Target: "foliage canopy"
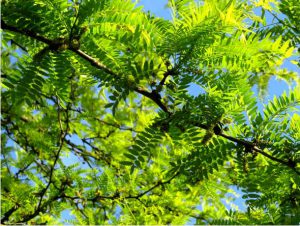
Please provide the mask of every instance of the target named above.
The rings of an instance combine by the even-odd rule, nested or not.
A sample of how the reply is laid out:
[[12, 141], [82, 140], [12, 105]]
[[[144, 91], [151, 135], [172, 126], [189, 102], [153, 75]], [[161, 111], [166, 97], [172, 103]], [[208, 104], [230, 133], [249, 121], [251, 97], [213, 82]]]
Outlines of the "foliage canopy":
[[[202, 1], [180, 0], [170, 0], [167, 6], [172, 14], [172, 21], [157, 17], [128, 0], [2, 0], [2, 40], [2, 72], [1, 198], [1, 224], [27, 223], [35, 224], [185, 224], [194, 220], [198, 224], [300, 224], [300, 122], [299, 107], [300, 97], [299, 74], [283, 68], [283, 63], [290, 61], [299, 69], [300, 4], [298, 0], [252, 0], [208, 0]], [[290, 90], [264, 104], [268, 91], [268, 84], [272, 77], [284, 80], [292, 86]], [[232, 203], [238, 187], [247, 205], [247, 209], [240, 209]], [[69, 210], [73, 217], [68, 219], [64, 210]]]

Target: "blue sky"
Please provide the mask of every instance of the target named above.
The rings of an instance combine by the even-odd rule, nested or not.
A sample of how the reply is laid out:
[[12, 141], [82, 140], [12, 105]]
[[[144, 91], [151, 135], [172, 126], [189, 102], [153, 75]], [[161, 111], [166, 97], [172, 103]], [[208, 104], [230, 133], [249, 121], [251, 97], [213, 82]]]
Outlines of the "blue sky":
[[[171, 19], [171, 15], [170, 10], [165, 7], [167, 3], [167, 0], [140, 0], [138, 4], [143, 6], [145, 11], [150, 11], [157, 16], [167, 19]], [[281, 95], [284, 91], [288, 91], [289, 90], [289, 86], [286, 82], [272, 78], [269, 83], [268, 88], [268, 93], [263, 102], [267, 104], [268, 100], [273, 100], [274, 95], [277, 96]], [[233, 203], [233, 204], [237, 205], [240, 210], [246, 210], [246, 208], [245, 201], [241, 198], [242, 194], [242, 192], [236, 187], [232, 186], [231, 188], [235, 190], [238, 194], [238, 196]], [[299, 68], [297, 68], [297, 66], [292, 64], [287, 61], [282, 65], [282, 68], [287, 68], [288, 70], [295, 71], [299, 73]], [[199, 89], [200, 88], [195, 85], [190, 87], [190, 93], [194, 94], [198, 94], [199, 92], [198, 88]], [[192, 219], [187, 223], [190, 224], [194, 224], [196, 220]], [[271, 17], [268, 17], [266, 21], [271, 22]], [[225, 200], [224, 203], [228, 209], [231, 205], [225, 204]]]
[[[157, 16], [167, 19], [171, 19], [171, 14], [170, 10], [165, 7], [167, 3], [167, 0], [140, 0], [137, 5], [139, 6], [143, 6], [144, 10], [146, 11], [150, 11]], [[266, 101], [269, 99], [273, 99], [274, 94], [275, 95], [277, 96], [282, 94], [283, 92], [288, 90], [289, 88], [288, 84], [283, 81], [277, 80], [274, 78], [272, 78], [269, 84], [268, 88], [269, 93], [267, 97], [266, 96]], [[289, 70], [291, 70], [299, 72], [299, 68], [297, 68], [297, 66], [292, 64], [287, 61], [286, 61], [282, 67], [282, 68], [286, 68]], [[191, 90], [190, 89], [191, 93], [198, 93], [197, 88], [196, 86], [193, 86]], [[271, 22], [271, 17], [268, 17], [266, 21]]]
[[[170, 10], [166, 8], [167, 0], [140, 0], [137, 6], [143, 6], [145, 11], [150, 11], [157, 16], [167, 19], [171, 19], [171, 14]], [[275, 96], [281, 95], [284, 91], [288, 91], [289, 87], [285, 82], [277, 80], [274, 78], [272, 78], [269, 83], [268, 89], [269, 93], [266, 97], [264, 103], [271, 99]], [[238, 197], [233, 197], [232, 194], [227, 195], [236, 199], [233, 204], [237, 205], [240, 210], [246, 210], [246, 206], [244, 201], [241, 197], [243, 193], [234, 186], [230, 187], [238, 194]], [[282, 67], [290, 70], [297, 71], [298, 69], [296, 66], [288, 62], [284, 62], [286, 63]], [[72, 164], [77, 157], [71, 154], [69, 157], [64, 159], [64, 162], [68, 164]], [[70, 212], [71, 211], [67, 210], [62, 213], [62, 220], [72, 219], [72, 216], [70, 216]], [[199, 88], [195, 85], [190, 86], [190, 93], [195, 95], [199, 94]], [[76, 143], [77, 142], [81, 143], [78, 138], [72, 137], [72, 141]], [[194, 224], [196, 220], [191, 218], [188, 224]], [[224, 199], [224, 203], [229, 210], [230, 204], [226, 203]]]
[[[137, 4], [143, 6], [145, 11], [150, 11], [157, 16], [162, 17], [166, 19], [171, 19], [171, 14], [170, 12], [165, 6], [167, 2], [166, 0], [142, 0]], [[267, 102], [268, 99], [273, 99], [274, 94], [275, 95], [277, 96], [281, 94], [285, 91], [288, 91], [289, 87], [285, 82], [276, 80], [275, 78], [272, 78], [270, 82], [268, 87], [269, 89], [269, 93], [265, 100]], [[73, 161], [78, 161], [78, 158], [74, 155], [71, 154], [69, 157], [64, 158], [64, 162], [68, 164], [71, 164], [75, 162]], [[287, 70], [291, 70], [299, 72], [299, 68], [298, 68], [294, 65], [290, 63], [286, 62], [283, 66], [283, 67], [289, 69]], [[239, 196], [234, 203], [234, 204], [238, 205], [240, 209], [245, 210], [245, 208], [244, 201]], [[70, 216], [70, 212], [71, 211], [67, 210], [63, 211], [62, 218], [64, 220], [73, 218]], [[195, 94], [199, 93], [198, 87], [196, 86], [191, 86], [190, 91], [191, 93]], [[78, 137], [77, 139], [73, 137], [72, 136], [72, 140], [75, 144], [79, 141]], [[241, 192], [235, 187], [233, 187], [234, 190], [241, 195]], [[196, 223], [194, 222], [196, 221], [192, 220], [188, 223], [191, 224]], [[226, 206], [229, 207], [229, 205]]]

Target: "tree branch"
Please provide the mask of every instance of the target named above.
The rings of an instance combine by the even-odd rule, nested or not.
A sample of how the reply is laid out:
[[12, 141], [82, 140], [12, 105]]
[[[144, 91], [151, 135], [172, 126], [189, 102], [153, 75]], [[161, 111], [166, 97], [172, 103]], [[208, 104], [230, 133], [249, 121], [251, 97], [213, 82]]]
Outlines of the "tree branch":
[[[8, 30], [14, 32], [28, 36], [32, 38], [40, 41], [48, 45], [51, 47], [59, 45], [61, 43], [57, 43], [56, 40], [52, 40], [44, 37], [35, 33], [34, 31], [16, 28], [16, 27], [8, 25], [2, 20], [1, 21], [2, 25], [2, 29]], [[91, 63], [91, 65], [115, 77], [116, 78], [120, 78], [121, 76], [114, 72], [105, 65], [93, 58], [83, 51], [79, 49], [76, 49], [68, 45], [68, 49], [87, 61]], [[137, 87], [133, 89], [133, 90], [149, 98], [155, 102], [163, 111], [170, 114], [167, 107], [162, 103], [160, 95], [156, 92], [150, 92], [139, 87]]]
[[120, 76], [114, 72], [105, 65], [98, 61], [81, 50], [79, 49], [69, 48], [70, 50], [82, 58], [90, 62], [90, 64], [98, 69], [102, 70], [108, 74], [109, 74], [115, 77], [116, 78], [120, 78]]
[[42, 42], [48, 45], [52, 45], [53, 43], [53, 41], [52, 40], [38, 34], [33, 31], [26, 29], [20, 29], [16, 27], [6, 24], [6, 22], [5, 21], [1, 19], [1, 28], [7, 30], [18, 33], [25, 35]]
[[35, 217], [38, 216], [41, 211], [45, 210], [48, 205], [57, 200], [63, 197], [62, 195], [57, 195], [53, 197], [48, 200], [41, 205], [40, 208], [35, 210], [32, 214], [26, 215], [22, 218], [23, 219], [13, 224], [15, 224], [24, 223], [29, 221]]
[[7, 211], [7, 212], [3, 214], [4, 216], [1, 220], [1, 224], [5, 224], [5, 222], [9, 220], [9, 218], [19, 207], [19, 205], [16, 205], [14, 206]]
[[[153, 186], [147, 190], [137, 195], [133, 196], [131, 195], [123, 197], [123, 198], [128, 199], [136, 199], [140, 201], [139, 199], [143, 196], [150, 192], [156, 188], [162, 185], [170, 183], [175, 177], [179, 175], [179, 172], [177, 172], [169, 179], [165, 181], [159, 181]], [[86, 199], [89, 201], [95, 202], [95, 201], [103, 199], [108, 199], [112, 200], [116, 199], [121, 198], [120, 194], [116, 192], [113, 196], [104, 196], [98, 195], [92, 198]], [[63, 197], [73, 200], [80, 199], [82, 199], [82, 197], [76, 196], [73, 197], [65, 195]]]
[[295, 170], [296, 164], [294, 161], [288, 160], [290, 161], [285, 161], [281, 159], [279, 159], [265, 152], [258, 147], [256, 145], [254, 142], [251, 142], [232, 137], [223, 133], [218, 134], [218, 135], [227, 139], [238, 144], [240, 144], [246, 147], [247, 148], [251, 148], [251, 150], [253, 150], [257, 152], [274, 161], [287, 166], [292, 169], [293, 169], [293, 171], [299, 175], [300, 175], [300, 171], [299, 173], [296, 169]]
[[105, 157], [103, 151], [97, 148], [92, 145], [92, 147], [86, 140], [85, 144], [86, 143], [94, 149], [100, 154], [102, 155], [101, 158], [97, 156], [93, 155], [85, 150], [79, 147], [75, 144], [70, 141], [71, 140], [65, 139], [65, 142], [74, 150], [79, 150], [75, 152], [79, 154], [83, 157], [85, 156], [93, 158], [96, 160], [103, 160], [108, 164], [110, 165], [111, 164], [111, 160]]
[[66, 128], [67, 129], [63, 130], [61, 118], [61, 110], [59, 106], [59, 101], [58, 104], [58, 113], [57, 111], [58, 117], [58, 122], [60, 126], [60, 139], [59, 143], [60, 143], [57, 153], [56, 152], [54, 162], [50, 170], [49, 180], [46, 187], [42, 190], [42, 192], [40, 196], [39, 202], [37, 206], [36, 210], [39, 210], [41, 206], [43, 198], [45, 194], [50, 186], [52, 182], [53, 175], [55, 167], [60, 155], [61, 150], [62, 150], [65, 139], [69, 129], [69, 124], [68, 126], [69, 120], [68, 111], [70, 106], [68, 104], [66, 111]]
[[135, 88], [134, 90], [137, 92], [143, 95], [144, 96], [145, 96], [154, 101], [164, 112], [169, 114], [170, 115], [171, 113], [165, 105], [165, 104], [162, 103], [161, 96], [155, 91], [150, 92], [139, 87]]
[[162, 182], [163, 181], [159, 181], [153, 186], [147, 190], [135, 196], [128, 196], [125, 198], [131, 198], [138, 199], [146, 194], [150, 192], [156, 188], [162, 185], [170, 183], [175, 177], [179, 175], [179, 172], [178, 172], [174, 174], [171, 178], [167, 180]]
[[28, 50], [24, 47], [12, 39], [10, 40], [11, 42], [11, 44], [13, 44], [20, 48], [21, 49], [25, 52], [28, 52]]

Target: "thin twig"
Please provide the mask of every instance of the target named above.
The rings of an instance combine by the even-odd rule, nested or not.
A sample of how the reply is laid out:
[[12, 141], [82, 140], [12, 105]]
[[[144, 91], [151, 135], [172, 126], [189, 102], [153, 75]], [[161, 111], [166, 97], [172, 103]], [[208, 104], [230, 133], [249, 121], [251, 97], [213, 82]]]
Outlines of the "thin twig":
[[67, 107], [66, 114], [66, 129], [64, 132], [61, 120], [61, 110], [58, 101], [58, 112], [57, 110], [58, 116], [58, 120], [60, 127], [60, 138], [59, 142], [60, 144], [57, 152], [55, 155], [54, 163], [53, 164], [50, 170], [49, 180], [46, 187], [43, 189], [40, 197], [39, 202], [37, 206], [36, 211], [40, 209], [44, 195], [45, 195], [52, 182], [53, 175], [55, 168], [57, 162], [59, 158], [61, 150], [62, 150], [65, 138], [68, 133], [69, 126], [68, 125], [68, 109]]

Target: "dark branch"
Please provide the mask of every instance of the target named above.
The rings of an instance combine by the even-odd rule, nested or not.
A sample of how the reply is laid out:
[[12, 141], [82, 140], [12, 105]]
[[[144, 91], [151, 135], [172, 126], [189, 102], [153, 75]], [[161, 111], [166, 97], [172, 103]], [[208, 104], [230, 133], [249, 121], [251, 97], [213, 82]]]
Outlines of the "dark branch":
[[179, 172], [177, 172], [177, 173], [173, 175], [170, 179], [167, 180], [162, 182], [163, 181], [159, 181], [156, 183], [157, 184], [147, 190], [135, 196], [129, 196], [125, 198], [131, 198], [138, 199], [146, 194], [150, 192], [156, 188], [160, 186], [165, 184], [169, 184], [175, 177], [179, 175]]
[[12, 39], [10, 40], [11, 42], [11, 44], [13, 44], [17, 46], [25, 52], [28, 52], [28, 50], [20, 44], [18, 43]]
[[[300, 171], [299, 173], [296, 169], [295, 170], [296, 164], [294, 161], [288, 160], [290, 161], [285, 161], [277, 158], [267, 153], [266, 153], [258, 147], [256, 143], [240, 139], [233, 137], [230, 136], [225, 134], [222, 131], [218, 133], [215, 133], [215, 135], [224, 137], [226, 139], [236, 143], [244, 146], [244, 147], [255, 151], [274, 161], [287, 166], [300, 175]], [[192, 121], [194, 122], [191, 122], [193, 125], [203, 129], [208, 130], [209, 128], [209, 126], [202, 124], [198, 122]]]
[[17, 173], [15, 173], [15, 177], [18, 178], [19, 176], [19, 174], [21, 174], [25, 172], [25, 170], [26, 170], [30, 167], [33, 162], [34, 164], [34, 161], [33, 161], [29, 163], [24, 167], [25, 168], [19, 169]]
[[165, 105], [164, 103], [163, 105], [161, 98], [159, 94], [155, 91], [150, 92], [139, 87], [135, 88], [134, 90], [137, 92], [143, 95], [144, 96], [145, 96], [152, 100], [165, 112], [169, 114], [171, 114], [171, 113]]
[[[175, 174], [169, 179], [165, 181], [159, 181], [153, 186], [147, 190], [137, 195], [133, 196], [131, 195], [123, 197], [123, 198], [128, 199], [136, 199], [139, 201], [140, 201], [139, 199], [143, 196], [150, 192], [156, 188], [163, 185], [168, 184], [177, 176], [179, 175], [179, 172], [178, 172]], [[95, 202], [95, 201], [103, 199], [108, 199], [113, 200], [117, 199], [121, 197], [119, 193], [117, 191], [114, 195], [110, 196], [104, 196], [98, 195], [94, 197], [87, 199], [89, 201]], [[76, 196], [73, 197], [65, 195], [62, 197], [67, 198], [73, 200], [82, 199], [82, 197]]]
[[51, 45], [53, 44], [53, 41], [51, 39], [45, 38], [45, 37], [38, 34], [33, 31], [26, 29], [20, 29], [16, 27], [6, 24], [6, 22], [1, 19], [1, 28], [7, 30], [18, 33], [28, 36], [42, 42], [46, 44]]
[[104, 151], [101, 150], [91, 144], [84, 139], [83, 138], [83, 142], [87, 144], [97, 152], [97, 155], [94, 155], [83, 149], [77, 145], [71, 142], [70, 140], [66, 139], [65, 140], [66, 144], [68, 144], [76, 153], [80, 155], [84, 158], [89, 157], [99, 161], [102, 160], [106, 162], [106, 163], [110, 165], [111, 164], [111, 160], [105, 156]]
[[16, 205], [11, 208], [5, 213], [4, 212], [4, 216], [1, 220], [1, 224], [5, 224], [5, 222], [9, 220], [9, 218], [19, 207], [19, 205]]
[[288, 160], [290, 161], [285, 161], [281, 159], [279, 159], [265, 152], [258, 147], [257, 147], [255, 143], [243, 140], [233, 137], [230, 136], [223, 133], [220, 133], [219, 136], [221, 136], [231, 141], [244, 146], [247, 148], [251, 148], [250, 149], [255, 151], [274, 161], [287, 166], [292, 169], [299, 175], [300, 175], [300, 171], [299, 173], [295, 168], [296, 164], [294, 161]]
[[58, 117], [58, 122], [60, 126], [60, 134], [59, 147], [57, 152], [55, 155], [54, 163], [53, 164], [50, 170], [49, 180], [46, 187], [42, 190], [37, 208], [36, 210], [39, 210], [42, 204], [43, 198], [45, 194], [49, 188], [51, 184], [53, 179], [53, 175], [56, 164], [60, 156], [61, 151], [63, 147], [66, 136], [68, 133], [69, 127], [68, 122], [69, 124], [69, 120], [68, 111], [70, 107], [70, 105], [67, 106], [66, 113], [66, 129], [64, 130], [62, 126], [61, 114], [61, 110], [58, 104], [58, 113], [57, 111]]
[[162, 86], [164, 85], [166, 80], [169, 75], [172, 75], [172, 70], [167, 70], [164, 74], [163, 79], [160, 81], [159, 85]]
[[81, 50], [79, 49], [75, 49], [71, 48], [70, 50], [75, 53], [82, 58], [86, 60], [91, 63], [91, 65], [97, 68], [98, 69], [102, 70], [108, 74], [109, 74], [117, 78], [119, 77], [118, 74], [117, 74], [110, 69], [105, 65], [98, 61]]
[[23, 219], [18, 222], [14, 223], [15, 224], [24, 223], [29, 221], [35, 217], [38, 216], [41, 211], [45, 211], [48, 206], [55, 201], [64, 197], [61, 195], [57, 195], [49, 199], [40, 206], [40, 208], [35, 210], [32, 214], [26, 215], [23, 217]]
[[[18, 33], [25, 35], [49, 45], [50, 48], [53, 47], [53, 49], [58, 49], [56, 48], [65, 41], [63, 40], [62, 39], [62, 43], [58, 43], [56, 42], [58, 41], [49, 39], [35, 33], [34, 31], [16, 28], [16, 27], [8, 25], [2, 20], [1, 19], [2, 25], [2, 29], [3, 29]], [[115, 77], [116, 78], [120, 78], [121, 76], [114, 72], [105, 65], [93, 58], [83, 51], [79, 49], [72, 48], [71, 46], [68, 46], [68, 49], [87, 61], [91, 63], [91, 65]], [[139, 87], [137, 87], [133, 90], [149, 98], [155, 102], [164, 112], [169, 113], [168, 108], [162, 103], [160, 95], [156, 92], [150, 92]]]

